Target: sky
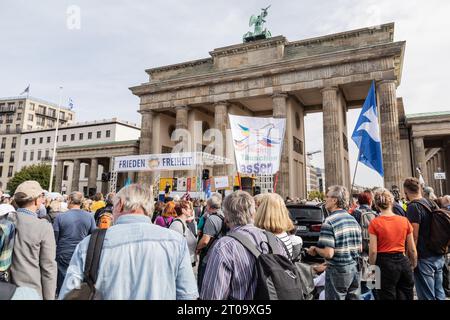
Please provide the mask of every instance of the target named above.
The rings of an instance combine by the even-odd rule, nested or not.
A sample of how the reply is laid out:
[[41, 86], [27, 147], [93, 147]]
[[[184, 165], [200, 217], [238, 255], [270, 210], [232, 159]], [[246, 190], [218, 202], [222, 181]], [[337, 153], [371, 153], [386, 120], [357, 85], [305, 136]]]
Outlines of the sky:
[[[77, 121], [106, 119], [114, 117], [140, 124], [139, 101], [127, 88], [148, 81], [145, 69], [197, 59], [209, 57], [209, 52], [216, 48], [241, 43], [243, 34], [250, 30], [248, 23], [249, 17], [272, 3], [266, 25], [273, 35], [282, 35], [293, 41], [392, 22], [395, 22], [395, 41], [407, 41], [402, 82], [396, 94], [404, 98], [406, 114], [450, 110], [447, 97], [450, 88], [447, 81], [449, 71], [450, 31], [450, 1], [436, 0], [332, 0], [263, 1], [211, 0], [100, 1], [54, 0], [27, 1], [23, 0], [0, 0], [0, 97], [17, 96], [30, 84], [30, 95], [57, 103], [59, 99], [59, 87], [63, 86], [62, 99], [64, 105], [69, 97], [73, 98]], [[305, 117], [306, 151], [323, 150], [321, 119], [321, 113]], [[365, 186], [382, 186], [382, 178], [361, 164], [358, 168], [356, 183]], [[360, 111], [351, 109], [348, 113], [348, 128], [350, 137]], [[356, 146], [350, 141], [351, 172], [354, 170], [357, 154]], [[313, 156], [312, 164], [323, 168], [323, 153]]]

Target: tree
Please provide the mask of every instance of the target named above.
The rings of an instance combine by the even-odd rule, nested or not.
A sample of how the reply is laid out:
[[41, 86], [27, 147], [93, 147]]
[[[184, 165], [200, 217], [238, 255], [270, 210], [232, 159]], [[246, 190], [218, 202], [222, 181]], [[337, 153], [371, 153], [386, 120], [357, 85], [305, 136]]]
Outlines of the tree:
[[23, 168], [14, 175], [7, 184], [7, 188], [12, 195], [18, 186], [23, 182], [29, 180], [33, 180], [38, 182], [44, 190], [48, 190], [49, 185], [49, 181], [51, 166], [47, 164], [39, 164], [27, 166]]
[[312, 201], [313, 200], [317, 198], [318, 200], [323, 201], [324, 199], [324, 194], [322, 192], [315, 190], [308, 192], [308, 199]]

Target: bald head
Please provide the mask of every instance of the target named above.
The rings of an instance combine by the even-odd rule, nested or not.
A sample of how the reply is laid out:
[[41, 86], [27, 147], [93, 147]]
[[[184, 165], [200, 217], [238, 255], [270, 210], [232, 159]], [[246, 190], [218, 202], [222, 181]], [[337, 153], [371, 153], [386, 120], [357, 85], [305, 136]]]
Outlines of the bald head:
[[81, 205], [84, 199], [83, 193], [76, 191], [70, 194], [68, 198], [69, 208], [80, 208]]

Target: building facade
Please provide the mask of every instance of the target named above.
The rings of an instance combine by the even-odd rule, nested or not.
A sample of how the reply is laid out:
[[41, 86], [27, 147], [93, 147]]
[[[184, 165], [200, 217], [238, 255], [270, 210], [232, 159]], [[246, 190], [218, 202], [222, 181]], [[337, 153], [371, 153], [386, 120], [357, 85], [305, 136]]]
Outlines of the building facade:
[[[122, 144], [126, 141], [136, 144], [140, 134], [140, 128], [135, 124], [113, 118], [112, 119], [77, 123], [60, 127], [58, 131], [56, 167], [55, 172], [55, 191], [59, 192], [63, 191], [68, 192], [76, 190], [84, 191], [88, 195], [88, 183], [98, 191], [103, 188], [101, 179], [102, 173], [110, 171], [110, 161], [111, 155], [106, 154], [107, 146]], [[43, 162], [51, 164], [53, 153], [53, 148], [55, 129], [44, 129], [25, 132], [20, 136], [20, 146], [21, 152], [18, 158], [18, 168]], [[92, 154], [88, 157], [81, 159], [80, 154], [76, 155], [65, 156], [73, 150], [79, 150], [85, 148], [96, 149], [98, 154]], [[90, 167], [94, 163], [95, 173], [91, 173]], [[74, 179], [74, 173], [78, 176], [78, 180]], [[97, 161], [100, 156], [102, 161]]]
[[[401, 80], [405, 42], [394, 42], [394, 23], [351, 31], [310, 39], [290, 42], [283, 36], [215, 49], [209, 53], [211, 57], [172, 65], [148, 69], [149, 81], [129, 89], [140, 98], [140, 112], [142, 116], [142, 127], [139, 154], [160, 153], [162, 147], [173, 147], [175, 143], [170, 138], [171, 128], [186, 129], [192, 136], [186, 142], [186, 151], [193, 151], [198, 147], [209, 143], [207, 137], [195, 133], [202, 130], [203, 125], [218, 130], [226, 142], [215, 146], [215, 153], [233, 159], [231, 140], [227, 132], [229, 128], [228, 114], [233, 114], [259, 117], [270, 116], [287, 119], [286, 133], [281, 160], [277, 192], [285, 196], [306, 198], [306, 163], [304, 145], [304, 117], [306, 113], [323, 112], [324, 149], [326, 186], [340, 184], [350, 188], [351, 182], [349, 164], [346, 112], [349, 108], [361, 108], [372, 81], [376, 82], [380, 112], [381, 132], [385, 170], [385, 183], [387, 187], [401, 182], [402, 176], [400, 144], [396, 90]], [[213, 168], [212, 175], [235, 174], [234, 166]], [[147, 183], [153, 180], [153, 173], [140, 173], [139, 180]]]
[[[0, 188], [6, 189], [9, 180], [19, 168], [17, 164], [21, 158], [21, 136], [24, 132], [48, 128], [54, 128], [56, 124], [58, 107], [56, 104], [32, 97], [25, 97], [0, 98], [0, 140], [1, 144], [0, 149]], [[64, 125], [72, 123], [75, 117], [74, 112], [62, 106], [60, 110], [59, 121], [60, 125]]]

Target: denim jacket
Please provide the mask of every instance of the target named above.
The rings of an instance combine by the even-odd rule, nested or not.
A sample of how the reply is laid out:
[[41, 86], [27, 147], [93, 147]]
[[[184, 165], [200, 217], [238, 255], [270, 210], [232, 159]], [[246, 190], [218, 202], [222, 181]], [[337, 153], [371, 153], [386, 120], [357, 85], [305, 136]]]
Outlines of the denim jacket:
[[[192, 267], [187, 243], [183, 236], [174, 231], [152, 224], [150, 218], [143, 215], [127, 214], [120, 217], [113, 226], [108, 229], [104, 240], [103, 249], [100, 261], [98, 278], [95, 286], [105, 300], [115, 299], [148, 300], [198, 299], [198, 291]], [[59, 299], [63, 299], [66, 294], [74, 288], [78, 288], [82, 280], [85, 261], [90, 235], [77, 245], [67, 270], [67, 274], [61, 289]]]

